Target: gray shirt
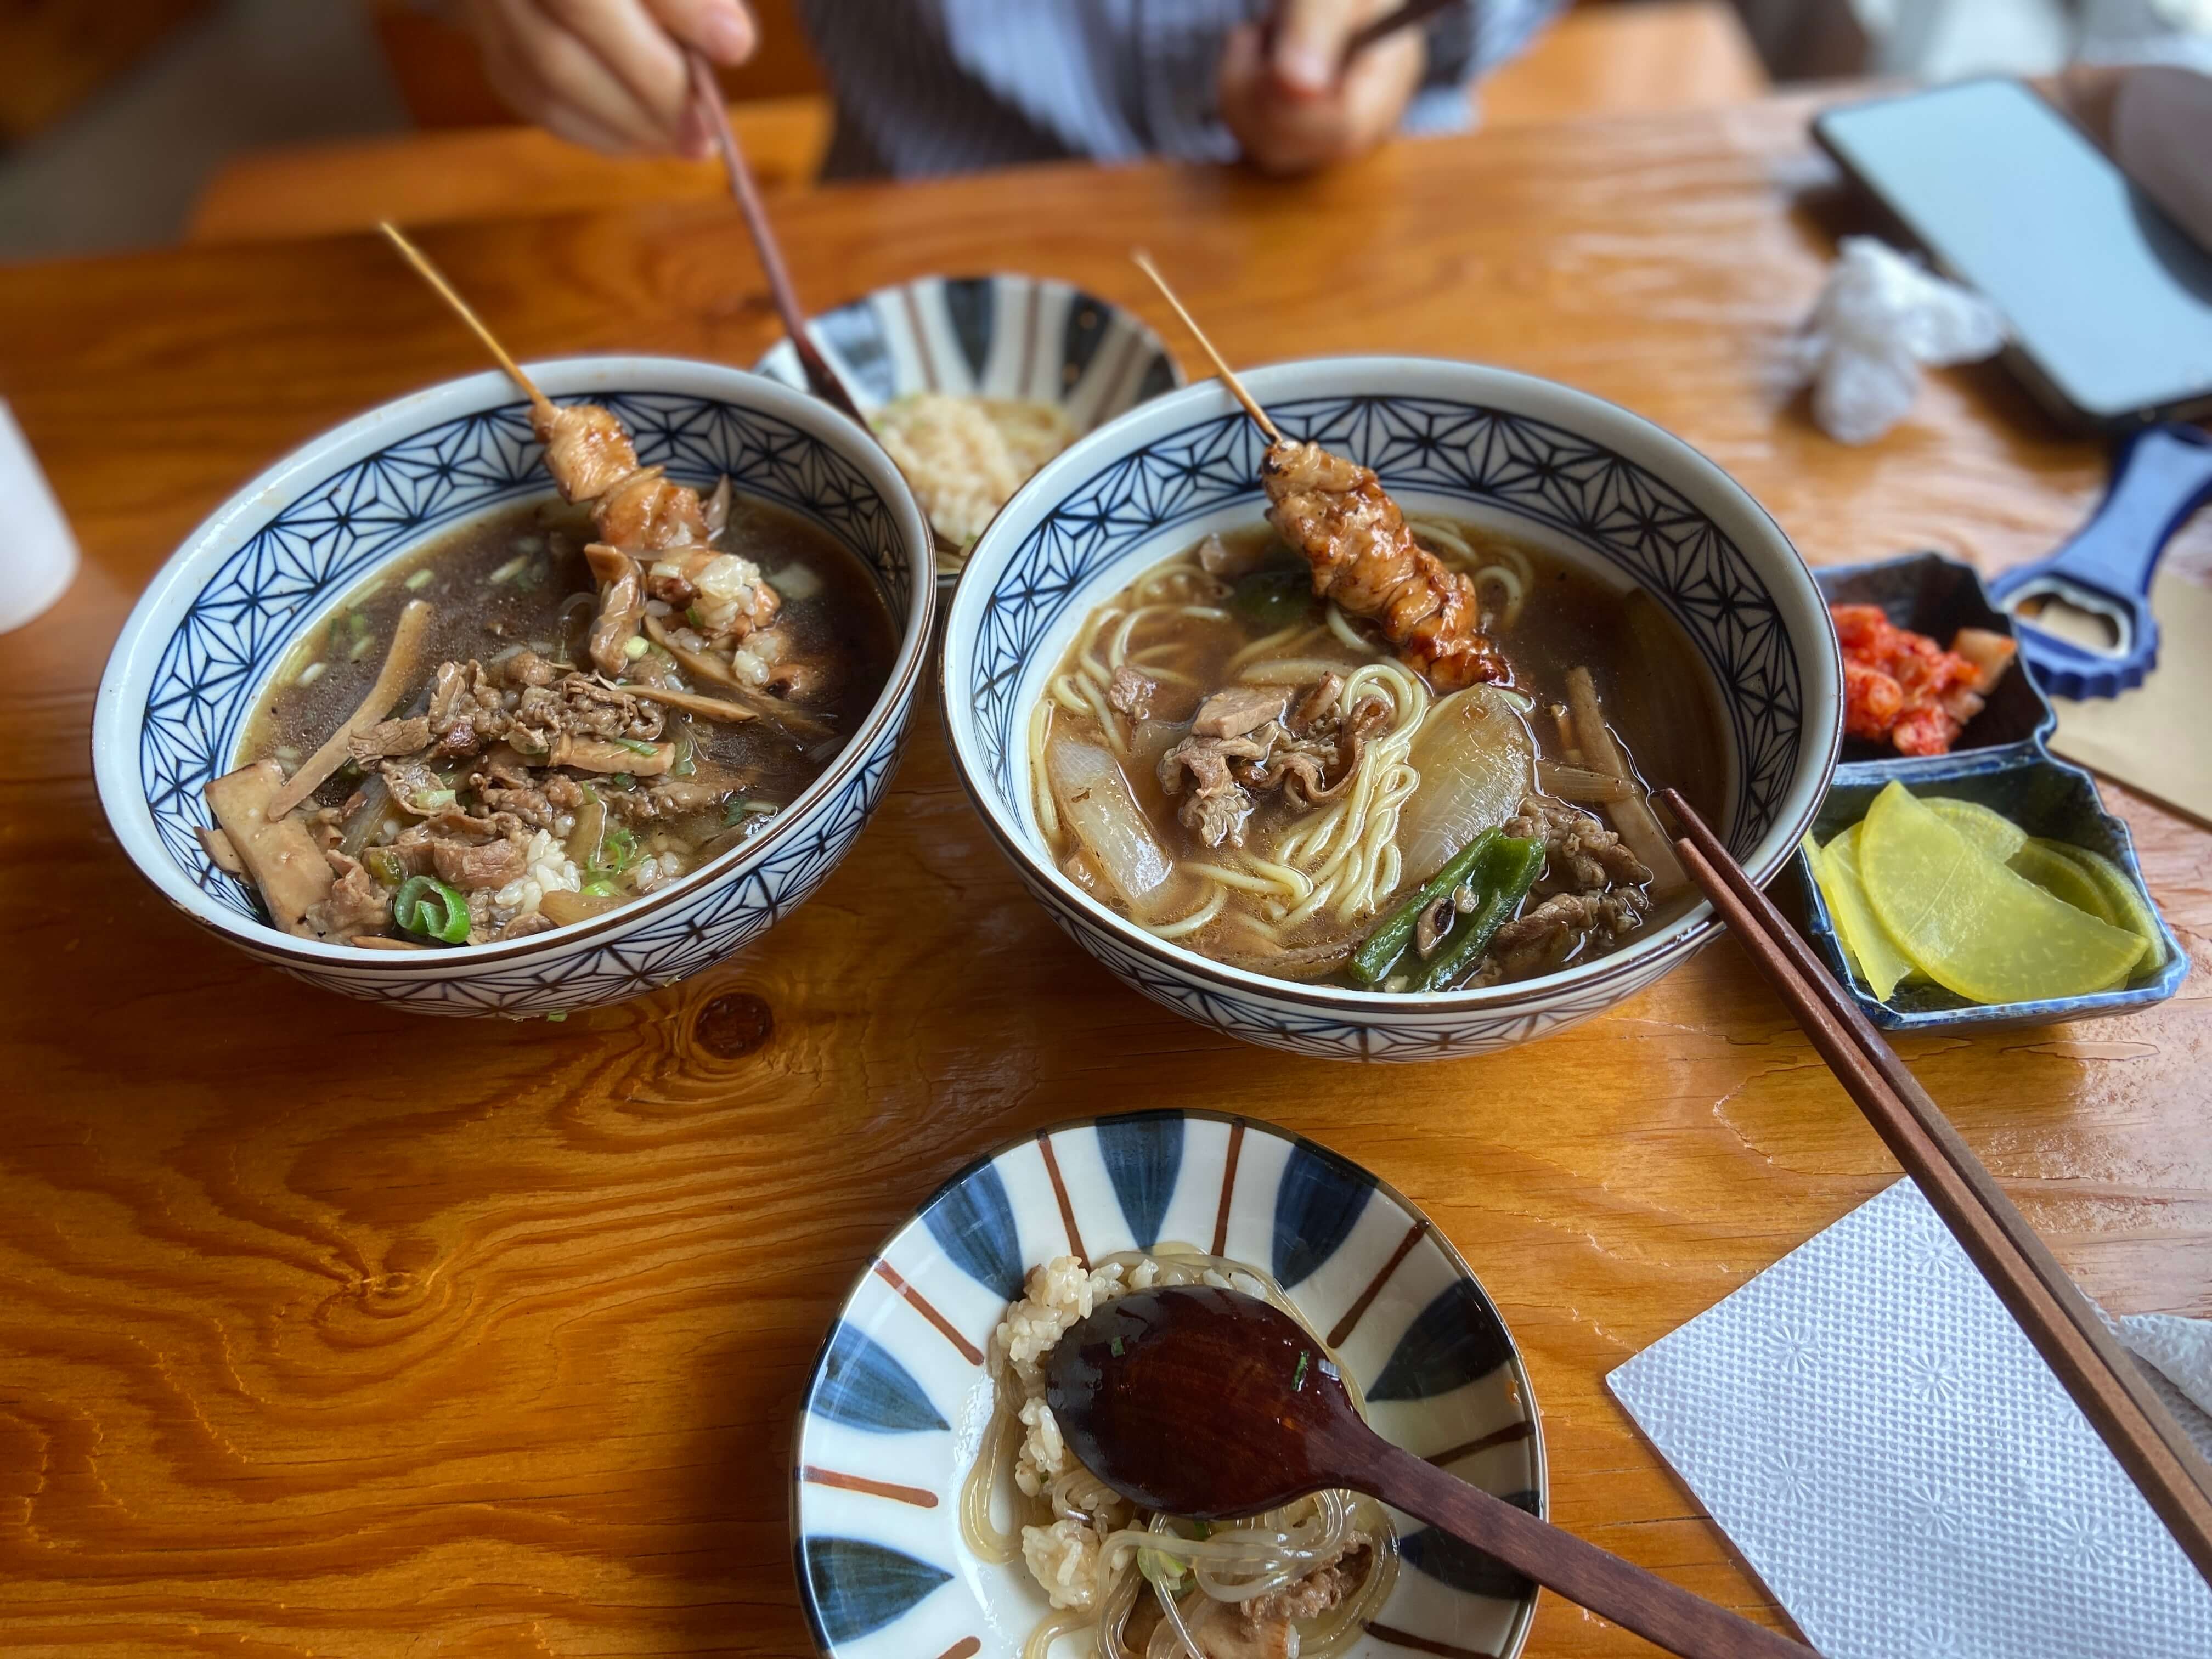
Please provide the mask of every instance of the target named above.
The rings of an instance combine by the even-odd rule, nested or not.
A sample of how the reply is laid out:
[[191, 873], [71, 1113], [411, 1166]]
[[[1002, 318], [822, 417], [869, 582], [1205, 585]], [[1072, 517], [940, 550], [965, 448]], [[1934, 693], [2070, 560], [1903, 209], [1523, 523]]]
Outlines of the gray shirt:
[[[1115, 162], [1155, 154], [1192, 161], [1229, 161], [1237, 144], [1215, 112], [1215, 77], [1223, 42], [1232, 27], [1265, 14], [1268, 0], [799, 0], [808, 30], [836, 91], [840, 118], [827, 169], [832, 176], [936, 174], [1073, 157]], [[1428, 22], [1429, 70], [1402, 123], [1407, 132], [1454, 131], [1472, 124], [1468, 83], [1478, 73], [1516, 52], [1565, 0], [1460, 0]]]

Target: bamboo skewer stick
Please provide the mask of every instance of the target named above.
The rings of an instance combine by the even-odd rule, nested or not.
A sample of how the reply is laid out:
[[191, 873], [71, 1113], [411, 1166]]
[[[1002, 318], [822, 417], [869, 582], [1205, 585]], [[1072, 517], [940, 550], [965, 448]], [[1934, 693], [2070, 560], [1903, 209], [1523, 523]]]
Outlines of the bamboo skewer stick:
[[380, 221], [379, 228], [411, 265], [477, 336], [501, 367], [527, 396], [535, 410], [549, 410], [554, 406], [432, 262], [390, 221]]
[[1132, 260], [1148, 276], [1176, 313], [1214, 367], [1218, 375], [1271, 442], [1282, 442], [1282, 434], [1196, 323], [1145, 250], [1133, 250]]

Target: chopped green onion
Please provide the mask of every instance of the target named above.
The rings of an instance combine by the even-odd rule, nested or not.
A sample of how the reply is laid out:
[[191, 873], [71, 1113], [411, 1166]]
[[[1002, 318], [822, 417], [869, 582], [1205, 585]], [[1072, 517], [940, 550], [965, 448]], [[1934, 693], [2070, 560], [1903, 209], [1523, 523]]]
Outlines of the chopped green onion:
[[413, 573], [405, 579], [403, 585], [408, 591], [419, 591], [428, 585], [434, 576], [434, 572], [427, 567]]
[[312, 684], [326, 672], [327, 664], [319, 659], [307, 665], [296, 677], [295, 684], [303, 688]]
[[520, 574], [529, 562], [530, 555], [521, 554], [510, 560], [491, 573], [488, 580], [490, 584], [504, 584]]
[[395, 887], [404, 883], [407, 878], [404, 865], [398, 854], [387, 848], [372, 848], [364, 851], [362, 860], [373, 877], [384, 885]]
[[611, 740], [632, 753], [650, 757], [657, 755], [659, 747], [653, 742], [622, 737], [617, 737]]
[[1125, 1351], [1125, 1340], [1117, 1334], [1110, 1340], [1109, 1346], [1112, 1356], [1117, 1358], [1123, 1357]]
[[651, 647], [650, 643], [642, 635], [630, 636], [624, 645], [624, 655], [629, 659], [634, 661], [645, 655]]
[[1139, 1547], [1134, 1559], [1140, 1575], [1163, 1590], [1170, 1594], [1178, 1593], [1189, 1570], [1186, 1565], [1161, 1552], [1146, 1547]]
[[1308, 1370], [1311, 1357], [1308, 1351], [1302, 1350], [1294, 1372], [1292, 1390], [1296, 1392], [1302, 1389], [1304, 1379]]
[[359, 662], [374, 648], [375, 641], [373, 635], [362, 637], [352, 647], [348, 654], [348, 660], [354, 662]]
[[402, 930], [450, 944], [465, 942], [471, 927], [466, 900], [458, 890], [429, 876], [415, 876], [402, 884], [394, 898], [394, 919]]
[[416, 799], [415, 805], [419, 811], [425, 815], [436, 812], [453, 805], [457, 799], [457, 793], [453, 787], [426, 791]]
[[616, 896], [616, 890], [611, 881], [601, 877], [583, 883], [579, 890], [582, 895], [597, 897], [612, 897]]
[[544, 1018], [550, 1022], [557, 1023], [565, 1021], [568, 1016], [566, 1012], [548, 1012]]
[[628, 790], [635, 787], [635, 779], [632, 775], [626, 773], [610, 774], [609, 781], [611, 787], [620, 790]]
[[707, 631], [707, 627], [698, 606], [695, 604], [687, 607], [684, 614], [687, 623], [694, 629], [702, 632]]

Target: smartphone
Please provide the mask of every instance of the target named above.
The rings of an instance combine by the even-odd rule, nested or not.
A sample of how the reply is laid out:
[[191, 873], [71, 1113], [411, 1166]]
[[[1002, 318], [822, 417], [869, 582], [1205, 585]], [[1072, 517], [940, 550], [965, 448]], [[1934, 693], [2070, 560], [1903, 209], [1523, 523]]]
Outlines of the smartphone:
[[1987, 296], [2010, 325], [2008, 364], [2060, 418], [2109, 428], [2212, 412], [2212, 256], [2179, 228], [2063, 114], [2017, 81], [1975, 79], [1825, 112], [1814, 121], [1814, 138], [1889, 210], [1942, 271]]

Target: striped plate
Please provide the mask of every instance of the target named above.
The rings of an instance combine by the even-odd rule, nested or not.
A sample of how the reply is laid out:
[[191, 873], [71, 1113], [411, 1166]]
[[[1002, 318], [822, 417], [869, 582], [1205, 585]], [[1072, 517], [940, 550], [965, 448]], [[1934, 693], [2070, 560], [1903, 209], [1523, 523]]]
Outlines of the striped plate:
[[[1047, 1605], [1020, 1565], [986, 1565], [964, 1548], [957, 1521], [958, 1492], [992, 1413], [984, 1345], [1031, 1265], [1069, 1251], [1095, 1257], [1170, 1240], [1267, 1267], [1364, 1384], [1374, 1425], [1393, 1441], [1541, 1516], [1547, 1502], [1541, 1439], [1526, 1370], [1496, 1309], [1457, 1252], [1407, 1200], [1364, 1170], [1315, 1144], [1251, 1120], [1170, 1109], [1075, 1122], [1043, 1131], [974, 1164], [944, 1186], [878, 1254], [847, 1299], [815, 1364], [798, 1431], [793, 1516], [799, 1593], [819, 1651], [839, 1659], [1012, 1659]], [[1534, 1587], [1489, 1559], [1396, 1515], [1404, 1565], [1390, 1596], [1354, 1654], [1511, 1656], [1522, 1648], [1534, 1603]]]
[[[1059, 280], [1002, 273], [967, 277], [926, 276], [879, 289], [812, 319], [808, 331], [867, 414], [899, 397], [926, 391], [1026, 399], [1060, 405], [1079, 438], [1145, 400], [1184, 384], [1182, 368], [1147, 323], [1127, 310]], [[786, 338], [761, 357], [754, 370], [803, 391], [807, 386], [794, 349]]]

